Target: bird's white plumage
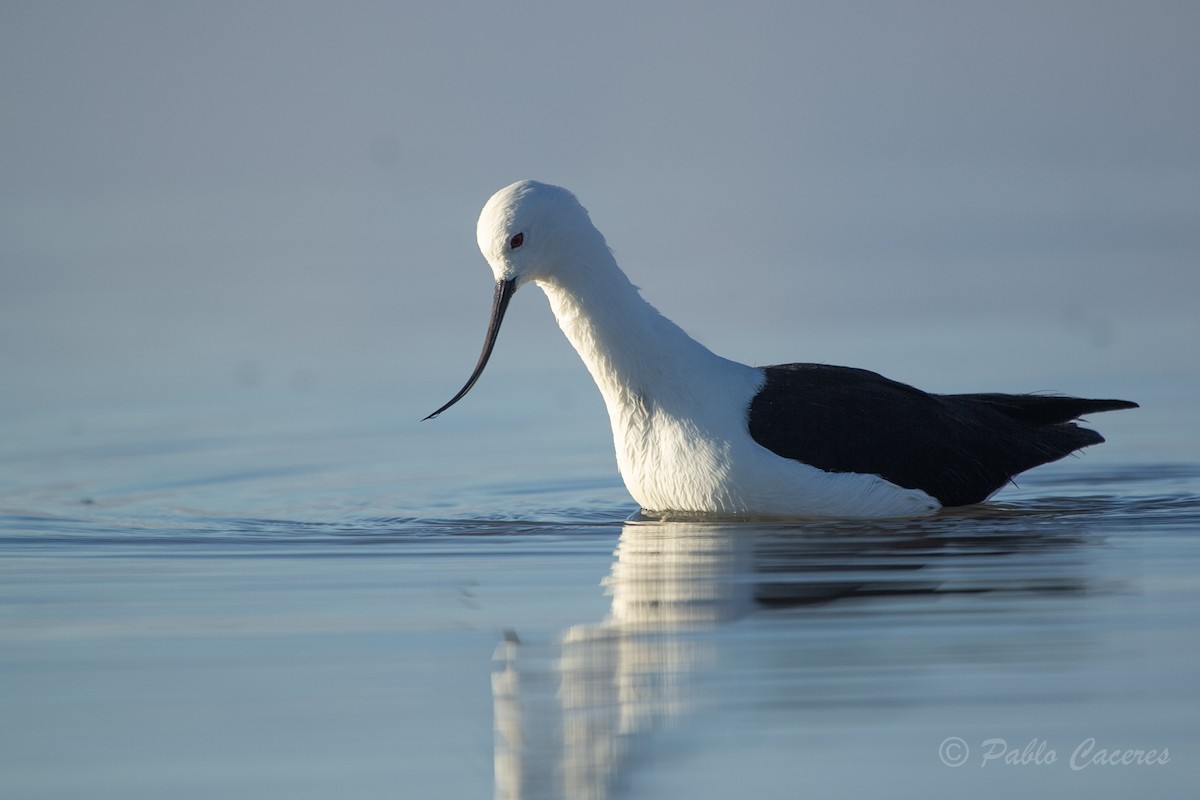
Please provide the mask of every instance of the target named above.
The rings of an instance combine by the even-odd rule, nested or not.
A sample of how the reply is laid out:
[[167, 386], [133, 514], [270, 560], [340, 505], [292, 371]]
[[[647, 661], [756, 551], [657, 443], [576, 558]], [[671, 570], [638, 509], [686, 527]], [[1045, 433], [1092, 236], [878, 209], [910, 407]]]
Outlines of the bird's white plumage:
[[[762, 370], [718, 357], [647, 303], [616, 263], [603, 238], [573, 194], [562, 188], [525, 180], [498, 191], [484, 207], [477, 226], [478, 243], [498, 281], [533, 282], [545, 292], [560, 327], [583, 360], [601, 392], [609, 414], [620, 473], [631, 495], [646, 511], [739, 516], [890, 516], [929, 513], [941, 506], [925, 492], [900, 487], [874, 475], [827, 472], [775, 454], [755, 442], [746, 427], [750, 402], [766, 380]], [[521, 245], [511, 247], [516, 234], [521, 234]]]

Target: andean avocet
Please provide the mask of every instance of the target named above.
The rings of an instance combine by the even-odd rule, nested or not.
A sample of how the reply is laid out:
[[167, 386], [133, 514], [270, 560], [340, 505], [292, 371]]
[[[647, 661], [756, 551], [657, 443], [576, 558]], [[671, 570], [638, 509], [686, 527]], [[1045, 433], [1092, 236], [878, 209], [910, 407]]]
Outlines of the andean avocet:
[[630, 493], [646, 512], [733, 516], [905, 516], [985, 501], [1019, 473], [1104, 441], [1098, 433], [1073, 423], [1083, 414], [1137, 407], [1131, 401], [1024, 394], [931, 394], [862, 369], [806, 363], [751, 367], [715, 355], [651, 306], [624, 274], [585, 209], [566, 188], [522, 180], [495, 193], [485, 205], [478, 222], [476, 239], [496, 278], [494, 301], [481, 356], [464, 387], [428, 420], [465, 397], [486, 366], [511, 297], [520, 286], [532, 281], [545, 292], [559, 325], [593, 376], [609, 412], [620, 473]]

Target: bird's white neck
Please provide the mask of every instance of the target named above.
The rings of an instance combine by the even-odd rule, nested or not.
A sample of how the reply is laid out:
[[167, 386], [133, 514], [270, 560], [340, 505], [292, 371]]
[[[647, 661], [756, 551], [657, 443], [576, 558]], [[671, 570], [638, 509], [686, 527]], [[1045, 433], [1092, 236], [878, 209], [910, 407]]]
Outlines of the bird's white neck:
[[[643, 508], [663, 510], [679, 507], [701, 509], [735, 507], [724, 495], [722, 480], [728, 469], [731, 443], [746, 437], [745, 420], [751, 398], [762, 382], [762, 371], [716, 356], [646, 302], [604, 248], [591, 262], [557, 272], [554, 278], [537, 281], [548, 297], [559, 326], [580, 355], [601, 391], [609, 414], [619, 468], [628, 490]], [[697, 466], [695, 471], [678, 470], [679, 463]]]
[[714, 371], [748, 368], [715, 355], [645, 301], [606, 249], [591, 255], [590, 263], [559, 272], [552, 278], [538, 281], [564, 334], [578, 352], [601, 391], [615, 426], [618, 415], [651, 402], [660, 408], [672, 406], [680, 395], [697, 399], [710, 391]]

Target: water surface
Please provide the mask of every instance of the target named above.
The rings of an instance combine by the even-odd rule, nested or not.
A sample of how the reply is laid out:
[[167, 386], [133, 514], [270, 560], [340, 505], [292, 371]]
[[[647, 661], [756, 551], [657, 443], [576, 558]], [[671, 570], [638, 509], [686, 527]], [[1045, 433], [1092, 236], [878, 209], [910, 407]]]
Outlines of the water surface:
[[[718, 523], [640, 519], [614, 472], [603, 418], [582, 426], [572, 413], [504, 403], [424, 427], [401, 419], [387, 402], [291, 391], [28, 408], [9, 419], [0, 501], [0, 768], [6, 797], [465, 797], [552, 798], [945, 796], [1185, 796], [1198, 783], [1200, 626], [1200, 468], [1185, 442], [1164, 447], [1160, 416], [1096, 418], [1114, 444], [1028, 474], [990, 505], [910, 521]], [[1101, 751], [1155, 751], [1154, 763], [1103, 765], [1087, 761]]]

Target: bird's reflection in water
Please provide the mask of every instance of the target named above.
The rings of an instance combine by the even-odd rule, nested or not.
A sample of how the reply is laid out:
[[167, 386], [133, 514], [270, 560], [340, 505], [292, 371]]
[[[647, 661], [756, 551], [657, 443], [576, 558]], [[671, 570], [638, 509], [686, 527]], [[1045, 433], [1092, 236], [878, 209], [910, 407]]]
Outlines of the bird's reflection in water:
[[[510, 633], [497, 649], [493, 680], [497, 798], [601, 798], [619, 796], [623, 780], [639, 761], [652, 733], [684, 723], [698, 707], [739, 701], [721, 694], [731, 688], [761, 704], [769, 688], [744, 686], [736, 669], [722, 690], [722, 664], [756, 659], [747, 648], [765, 648], [771, 669], [780, 669], [781, 652], [786, 669], [832, 676], [854, 671], [858, 677], [852, 688], [802, 678], [778, 701], [795, 705], [871, 704], [874, 698], [891, 703], [897, 650], [885, 617], [902, 600], [1005, 591], [1015, 597], [1082, 590], [1085, 582], [1079, 541], [1088, 527], [1086, 521], [1063, 525], [1071, 509], [1049, 507], [973, 509], [920, 521], [771, 523], [631, 520], [623, 528], [606, 586], [612, 600], [610, 615], [603, 622], [572, 626], [554, 643], [525, 642]], [[1038, 646], [1027, 641], [1020, 656], [1005, 653], [1002, 643], [977, 657], [990, 661], [1026, 657]], [[735, 632], [765, 617], [778, 628], [757, 629], [757, 638]], [[837, 635], [796, 630], [822, 613], [821, 629]], [[975, 635], [966, 647], [993, 648], [985, 635]], [[910, 656], [909, 671], [922, 660]], [[878, 682], [862, 686], [863, 675]]]

